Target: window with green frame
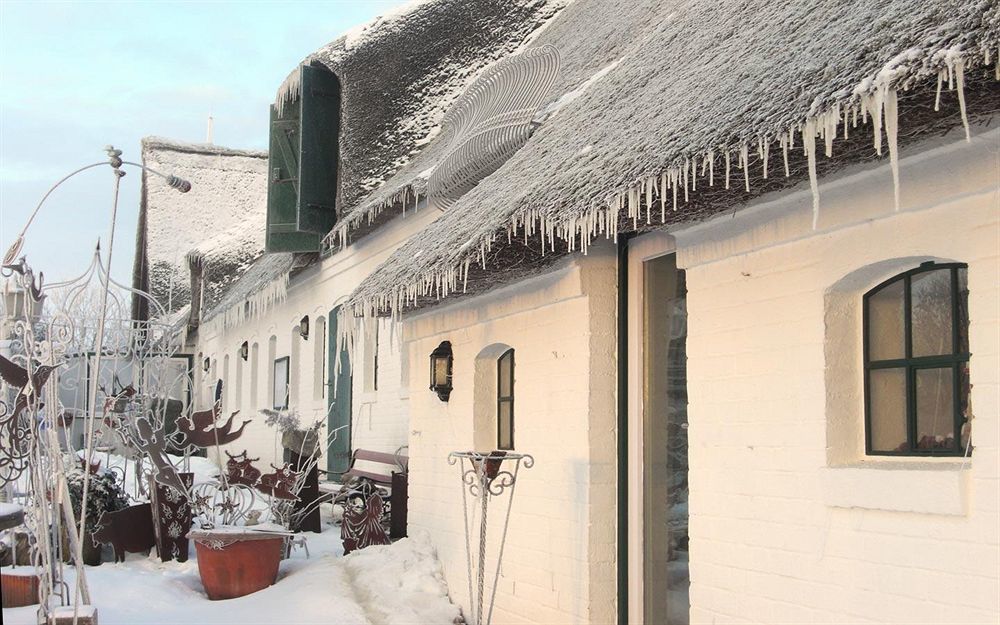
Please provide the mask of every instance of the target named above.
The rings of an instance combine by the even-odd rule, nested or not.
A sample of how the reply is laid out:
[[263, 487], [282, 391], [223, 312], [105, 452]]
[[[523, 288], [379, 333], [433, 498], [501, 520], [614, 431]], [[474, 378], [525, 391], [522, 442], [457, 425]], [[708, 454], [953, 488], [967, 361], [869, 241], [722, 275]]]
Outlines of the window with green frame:
[[497, 450], [514, 450], [514, 349], [509, 349], [497, 360]]
[[958, 263], [941, 264], [929, 262], [893, 277], [870, 290], [863, 298], [865, 413], [866, 452], [871, 455], [960, 456], [971, 450], [969, 415], [970, 408], [967, 265]]

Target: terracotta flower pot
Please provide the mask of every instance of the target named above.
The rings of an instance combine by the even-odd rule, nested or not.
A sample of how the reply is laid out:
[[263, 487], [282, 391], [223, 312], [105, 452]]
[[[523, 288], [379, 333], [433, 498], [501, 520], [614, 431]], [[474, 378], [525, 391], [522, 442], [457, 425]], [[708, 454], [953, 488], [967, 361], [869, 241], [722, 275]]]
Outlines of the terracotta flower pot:
[[192, 531], [189, 536], [195, 543], [200, 576], [209, 599], [214, 600], [230, 599], [247, 595], [263, 589], [275, 583], [283, 550], [284, 536], [269, 536], [251, 532], [241, 533], [232, 532], [216, 533], [209, 531]]
[[15, 569], [3, 569], [0, 573], [0, 594], [2, 594], [2, 608], [9, 608], [22, 607], [37, 604], [39, 600], [39, 588], [40, 580], [33, 567], [20, 567]]

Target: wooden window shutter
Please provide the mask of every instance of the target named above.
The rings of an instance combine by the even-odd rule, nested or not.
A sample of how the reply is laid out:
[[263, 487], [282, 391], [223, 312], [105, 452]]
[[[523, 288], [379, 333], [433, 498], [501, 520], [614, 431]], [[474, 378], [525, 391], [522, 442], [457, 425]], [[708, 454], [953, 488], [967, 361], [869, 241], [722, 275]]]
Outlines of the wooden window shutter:
[[322, 237], [330, 231], [336, 220], [336, 209], [340, 103], [339, 82], [334, 74], [323, 68], [301, 66], [300, 96], [285, 105], [281, 113], [272, 105], [270, 132], [266, 252], [318, 252]]

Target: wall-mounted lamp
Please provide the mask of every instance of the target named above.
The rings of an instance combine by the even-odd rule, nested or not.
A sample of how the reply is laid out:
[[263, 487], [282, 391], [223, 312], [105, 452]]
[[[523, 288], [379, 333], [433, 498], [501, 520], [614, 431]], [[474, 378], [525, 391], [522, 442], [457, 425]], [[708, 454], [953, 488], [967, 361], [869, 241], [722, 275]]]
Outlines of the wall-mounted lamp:
[[242, 360], [246, 361], [248, 360], [249, 348], [248, 342], [244, 341], [241, 345], [239, 353]]
[[449, 341], [443, 341], [430, 355], [430, 389], [436, 392], [440, 400], [446, 402], [449, 400], [450, 394], [453, 388], [452, 383], [453, 355], [451, 345]]
[[203, 371], [205, 372], [209, 372], [211, 367], [211, 361], [209, 357], [205, 357], [203, 361]]
[[304, 340], [308, 340], [309, 334], [309, 316], [304, 316], [300, 321], [298, 328], [299, 334]]

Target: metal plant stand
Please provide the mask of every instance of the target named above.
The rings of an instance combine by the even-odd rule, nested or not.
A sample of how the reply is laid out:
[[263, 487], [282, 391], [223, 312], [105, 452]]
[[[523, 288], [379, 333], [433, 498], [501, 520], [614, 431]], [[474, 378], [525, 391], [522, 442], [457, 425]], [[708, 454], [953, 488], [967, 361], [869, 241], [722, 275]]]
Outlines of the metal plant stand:
[[[449, 453], [448, 464], [459, 466], [462, 484], [464, 522], [469, 580], [470, 610], [476, 614], [470, 625], [490, 625], [514, 494], [520, 467], [531, 468], [535, 462], [531, 455], [504, 451], [495, 451], [488, 454], [470, 451]], [[494, 571], [494, 579], [489, 598], [489, 607], [484, 622], [483, 618], [485, 587], [488, 514], [491, 499], [502, 496], [506, 490], [510, 491], [504, 515], [504, 521]], [[471, 543], [477, 509], [479, 512], [478, 547], [474, 561]], [[475, 593], [473, 587], [473, 576], [475, 580]], [[470, 504], [469, 495], [473, 498]]]

